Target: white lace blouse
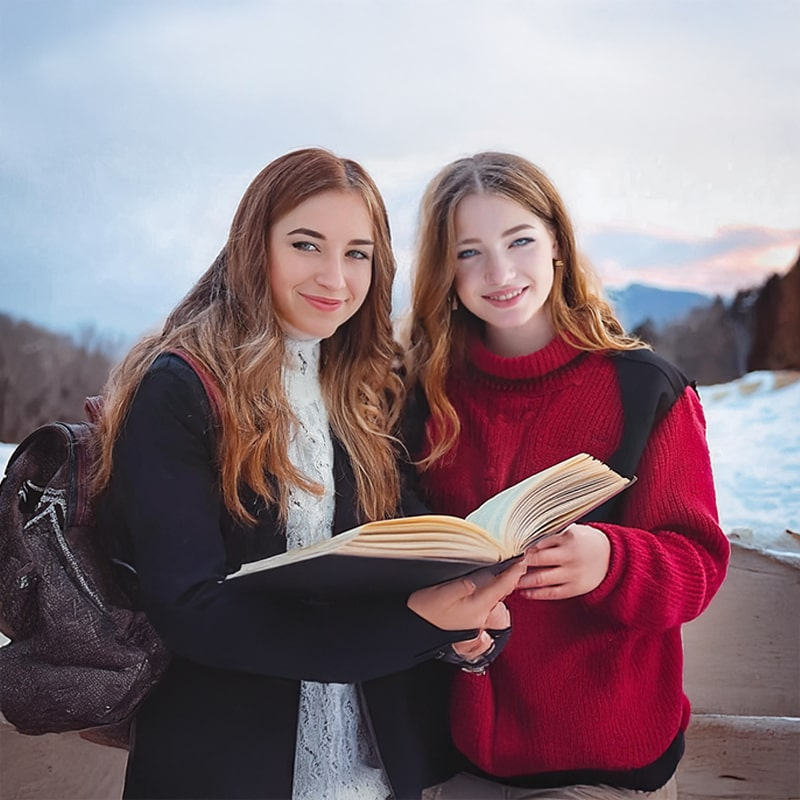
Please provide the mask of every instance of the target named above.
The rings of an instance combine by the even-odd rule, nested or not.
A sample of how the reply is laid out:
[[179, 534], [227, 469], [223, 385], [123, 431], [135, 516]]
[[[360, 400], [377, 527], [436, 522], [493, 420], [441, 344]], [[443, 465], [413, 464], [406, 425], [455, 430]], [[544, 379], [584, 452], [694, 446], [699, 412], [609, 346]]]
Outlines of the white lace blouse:
[[[350, 684], [326, 684], [303, 681], [301, 687], [292, 798], [296, 800], [381, 800], [390, 796], [391, 792], [377, 758], [363, 718], [356, 687]], [[324, 494], [319, 497], [295, 488], [290, 493], [287, 527], [287, 549], [317, 542], [331, 535], [334, 512], [333, 451], [327, 411], [323, 401], [318, 375], [320, 349], [318, 340], [301, 341], [286, 337], [287, 358], [283, 373], [285, 391], [300, 424], [290, 437], [288, 454], [292, 464], [304, 474], [324, 487]]]

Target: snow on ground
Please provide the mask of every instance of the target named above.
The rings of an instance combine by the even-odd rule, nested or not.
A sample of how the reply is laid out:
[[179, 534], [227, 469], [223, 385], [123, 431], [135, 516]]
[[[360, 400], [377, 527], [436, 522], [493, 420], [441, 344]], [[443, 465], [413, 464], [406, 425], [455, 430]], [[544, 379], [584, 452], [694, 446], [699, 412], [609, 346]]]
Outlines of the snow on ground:
[[4, 471], [7, 461], [14, 449], [15, 445], [9, 444], [0, 443], [0, 471]]
[[[800, 372], [752, 372], [733, 382], [699, 388], [707, 420], [709, 446], [713, 465], [722, 525], [731, 538], [745, 545], [772, 552], [800, 564]], [[0, 473], [3, 469], [15, 445], [0, 443]]]
[[731, 538], [745, 545], [772, 552], [800, 564], [800, 372], [752, 372], [731, 383], [699, 388], [707, 420], [707, 432], [722, 525]]

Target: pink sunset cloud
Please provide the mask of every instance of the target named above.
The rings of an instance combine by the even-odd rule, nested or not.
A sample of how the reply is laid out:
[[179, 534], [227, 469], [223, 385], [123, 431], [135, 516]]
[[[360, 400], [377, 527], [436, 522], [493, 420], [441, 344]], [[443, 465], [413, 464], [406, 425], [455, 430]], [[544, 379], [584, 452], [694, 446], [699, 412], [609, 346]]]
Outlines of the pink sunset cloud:
[[690, 289], [710, 294], [732, 295], [739, 290], [760, 286], [774, 273], [783, 274], [794, 264], [800, 253], [800, 229], [784, 230], [753, 226], [730, 226], [718, 229], [711, 237], [684, 237], [662, 232], [656, 233], [617, 229], [599, 229], [588, 237], [585, 250], [604, 281], [613, 286], [623, 286], [632, 283], [643, 283], [678, 289]]

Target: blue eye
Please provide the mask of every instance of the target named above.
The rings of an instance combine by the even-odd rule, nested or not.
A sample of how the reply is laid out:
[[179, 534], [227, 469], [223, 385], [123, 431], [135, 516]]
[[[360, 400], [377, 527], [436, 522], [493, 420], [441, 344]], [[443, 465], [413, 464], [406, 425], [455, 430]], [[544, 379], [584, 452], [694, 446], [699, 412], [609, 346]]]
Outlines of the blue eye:
[[306, 252], [318, 251], [318, 247], [314, 243], [307, 241], [298, 241], [292, 243], [292, 247], [298, 250]]
[[535, 240], [530, 237], [521, 237], [516, 239], [511, 243], [510, 247], [519, 247], [533, 242]]
[[369, 260], [370, 256], [363, 251], [357, 250], [351, 250], [346, 253], [347, 257], [352, 258], [358, 260]]
[[457, 253], [457, 259], [462, 260], [470, 258], [478, 254], [477, 250], [473, 248], [469, 248], [461, 251]]

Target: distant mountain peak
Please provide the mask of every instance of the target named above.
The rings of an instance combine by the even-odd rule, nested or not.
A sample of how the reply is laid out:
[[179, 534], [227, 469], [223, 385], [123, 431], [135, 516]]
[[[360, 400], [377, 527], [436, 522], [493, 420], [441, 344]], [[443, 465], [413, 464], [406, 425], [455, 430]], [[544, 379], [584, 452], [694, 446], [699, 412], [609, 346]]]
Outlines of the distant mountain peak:
[[713, 296], [696, 291], [664, 288], [640, 283], [632, 283], [622, 288], [607, 288], [606, 294], [624, 328], [630, 331], [649, 320], [657, 329], [683, 316], [696, 307], [708, 305], [713, 302]]

